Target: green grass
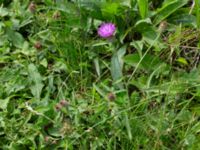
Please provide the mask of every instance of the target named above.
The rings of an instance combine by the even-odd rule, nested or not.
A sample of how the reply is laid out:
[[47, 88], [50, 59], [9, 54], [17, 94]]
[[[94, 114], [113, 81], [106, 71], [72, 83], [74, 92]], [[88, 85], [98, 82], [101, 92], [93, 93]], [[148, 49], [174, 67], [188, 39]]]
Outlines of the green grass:
[[[200, 78], [199, 58], [200, 60], [199, 4], [199, 0], [157, 0], [118, 0], [114, 1], [104, 0], [77, 0], [57, 0], [53, 1], [49, 0], [42, 1], [16, 0], [11, 1], [0, 0], [0, 136], [0, 149], [5, 150], [50, 150], [63, 149], [75, 150], [79, 149], [84, 150], [90, 149], [123, 150], [141, 149], [148, 150], [177, 150], [181, 149], [194, 150], [200, 149]], [[113, 38], [108, 40], [97, 36], [97, 28], [103, 22], [111, 22], [116, 25], [117, 31]]]

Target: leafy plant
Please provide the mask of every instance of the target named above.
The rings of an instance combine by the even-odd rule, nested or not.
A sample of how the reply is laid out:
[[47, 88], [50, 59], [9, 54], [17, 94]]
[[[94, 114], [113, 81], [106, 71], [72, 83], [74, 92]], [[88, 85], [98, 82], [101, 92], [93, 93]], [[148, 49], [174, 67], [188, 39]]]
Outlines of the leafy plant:
[[[199, 68], [199, 1], [181, 0], [118, 0], [114, 1], [106, 0], [70, 0], [41, 1], [17, 0], [10, 1], [0, 0], [0, 7], [0, 145], [1, 149], [17, 150], [30, 149], [134, 149], [182, 149], [200, 149], [199, 99], [200, 95], [199, 78], [200, 73]], [[103, 36], [98, 33], [100, 26], [106, 23], [115, 27], [112, 31], [107, 28], [102, 32], [111, 32]]]

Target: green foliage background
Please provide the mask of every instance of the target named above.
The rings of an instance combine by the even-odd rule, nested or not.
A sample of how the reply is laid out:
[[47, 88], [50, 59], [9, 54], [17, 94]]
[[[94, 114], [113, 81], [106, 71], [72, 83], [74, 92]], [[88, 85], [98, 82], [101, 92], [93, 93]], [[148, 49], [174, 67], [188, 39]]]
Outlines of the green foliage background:
[[[4, 150], [65, 149], [75, 150], [80, 149], [104, 149], [108, 150], [119, 149], [125, 150], [134, 149], [182, 149], [195, 150], [200, 149], [200, 70], [199, 66], [200, 54], [200, 29], [200, 19], [199, 0], [52, 0], [37, 0], [33, 1], [25, 0], [0, 0], [0, 149]], [[115, 36], [111, 39], [102, 39], [97, 34], [97, 29], [102, 22], [113, 22], [117, 28]]]

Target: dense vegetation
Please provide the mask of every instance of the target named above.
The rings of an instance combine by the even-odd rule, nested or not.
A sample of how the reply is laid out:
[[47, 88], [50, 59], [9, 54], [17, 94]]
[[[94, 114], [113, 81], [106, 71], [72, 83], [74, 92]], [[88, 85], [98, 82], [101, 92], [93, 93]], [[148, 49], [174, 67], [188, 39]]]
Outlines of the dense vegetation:
[[[5, 150], [48, 150], [63, 149], [75, 150], [79, 149], [84, 150], [104, 149], [109, 150], [130, 150], [134, 149], [171, 150], [181, 149], [196, 150], [200, 149], [200, 63], [200, 0], [37, 0], [33, 1], [25, 0], [0, 0], [0, 149]], [[97, 30], [104, 23], [112, 23], [117, 29], [110, 38], [99, 36]]]

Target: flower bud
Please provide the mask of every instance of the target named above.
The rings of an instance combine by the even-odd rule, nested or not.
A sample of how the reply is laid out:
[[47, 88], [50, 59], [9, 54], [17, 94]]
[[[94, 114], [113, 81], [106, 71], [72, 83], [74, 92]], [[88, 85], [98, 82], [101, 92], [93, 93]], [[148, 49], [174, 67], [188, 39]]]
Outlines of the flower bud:
[[61, 100], [60, 103], [62, 106], [67, 106], [69, 104], [68, 101], [64, 100]]
[[110, 101], [114, 101], [116, 99], [116, 95], [114, 93], [110, 93], [108, 94], [108, 98]]
[[31, 2], [28, 7], [29, 11], [32, 13], [34, 13], [36, 10], [36, 4], [33, 2]]
[[49, 136], [45, 136], [45, 139], [44, 139], [46, 143], [49, 142], [50, 138]]
[[61, 15], [59, 11], [55, 11], [52, 17], [54, 18], [52, 19], [59, 19]]
[[58, 103], [59, 104], [56, 104], [55, 108], [57, 111], [61, 110], [62, 106], [62, 105]]
[[41, 49], [42, 48], [42, 44], [40, 42], [36, 42], [34, 45], [35, 48], [37, 49]]

